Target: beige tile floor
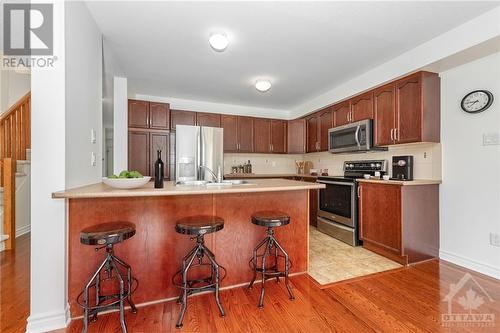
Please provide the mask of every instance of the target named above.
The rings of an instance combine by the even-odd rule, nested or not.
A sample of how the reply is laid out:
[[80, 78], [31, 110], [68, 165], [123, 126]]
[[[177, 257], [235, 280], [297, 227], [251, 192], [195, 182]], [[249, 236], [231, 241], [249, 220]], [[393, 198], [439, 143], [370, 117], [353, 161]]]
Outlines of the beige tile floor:
[[321, 284], [326, 284], [365, 275], [402, 267], [400, 264], [372, 252], [361, 247], [353, 247], [323, 233], [311, 226], [310, 231], [309, 258], [309, 275]]

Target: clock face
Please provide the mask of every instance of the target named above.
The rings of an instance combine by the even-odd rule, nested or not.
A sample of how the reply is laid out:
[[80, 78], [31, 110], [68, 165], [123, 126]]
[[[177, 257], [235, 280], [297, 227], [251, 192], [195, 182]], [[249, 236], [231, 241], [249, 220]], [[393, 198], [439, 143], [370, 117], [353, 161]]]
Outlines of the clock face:
[[469, 93], [462, 99], [461, 106], [463, 110], [469, 113], [476, 113], [481, 112], [485, 110], [490, 107], [493, 101], [493, 97], [492, 93], [486, 90], [478, 90]]

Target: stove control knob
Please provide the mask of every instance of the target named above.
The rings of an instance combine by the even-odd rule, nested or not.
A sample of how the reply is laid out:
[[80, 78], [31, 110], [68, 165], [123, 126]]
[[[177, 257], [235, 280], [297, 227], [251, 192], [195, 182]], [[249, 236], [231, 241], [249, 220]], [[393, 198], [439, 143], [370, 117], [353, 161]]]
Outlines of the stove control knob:
[[350, 168], [354, 168], [354, 164], [350, 164], [350, 166], [349, 164]]
[[375, 163], [371, 163], [370, 166], [372, 168], [376, 167], [375, 166]]
[[380, 168], [381, 166], [380, 162], [379, 164], [378, 162], [376, 165], [377, 168]]

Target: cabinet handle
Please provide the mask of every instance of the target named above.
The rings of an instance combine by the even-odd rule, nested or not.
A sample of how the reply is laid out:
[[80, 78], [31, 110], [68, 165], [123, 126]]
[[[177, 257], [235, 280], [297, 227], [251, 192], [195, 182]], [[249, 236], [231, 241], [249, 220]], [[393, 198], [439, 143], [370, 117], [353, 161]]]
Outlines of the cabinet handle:
[[399, 141], [399, 133], [398, 128], [395, 128], [394, 131], [394, 139], [395, 141]]
[[361, 186], [358, 186], [357, 189], [357, 195], [359, 199], [361, 196]]
[[391, 129], [391, 135], [390, 133], [391, 137], [391, 141], [394, 141], [394, 128]]
[[347, 115], [347, 122], [349, 123], [350, 122], [349, 117], [350, 119], [350, 110]]

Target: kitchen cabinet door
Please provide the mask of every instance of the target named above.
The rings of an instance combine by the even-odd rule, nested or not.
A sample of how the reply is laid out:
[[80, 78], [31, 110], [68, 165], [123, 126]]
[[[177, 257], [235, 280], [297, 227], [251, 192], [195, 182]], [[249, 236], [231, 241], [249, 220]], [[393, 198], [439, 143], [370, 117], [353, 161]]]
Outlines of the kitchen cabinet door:
[[239, 139], [238, 152], [254, 152], [254, 147], [253, 136], [254, 138], [253, 129], [254, 129], [253, 122], [253, 117], [244, 117], [238, 116], [238, 135]]
[[217, 127], [221, 127], [221, 116], [220, 114], [210, 113], [197, 113], [196, 116], [196, 123], [198, 126]]
[[359, 183], [359, 192], [360, 196], [359, 201], [359, 214], [360, 238], [364, 241], [368, 241], [386, 249], [396, 255], [400, 255], [402, 248], [402, 237], [401, 194], [401, 185], [394, 185], [367, 183]]
[[367, 119], [373, 119], [373, 90], [371, 92], [361, 95], [352, 99], [352, 105], [351, 110], [352, 108], [351, 121], [354, 122], [359, 121]]
[[231, 115], [221, 115], [221, 123], [224, 133], [223, 131], [224, 148], [224, 152], [238, 152], [238, 117]]
[[282, 120], [271, 120], [271, 147], [273, 153], [287, 153], [286, 147], [287, 127], [287, 122]]
[[389, 145], [394, 143], [394, 131], [396, 118], [395, 101], [395, 84], [390, 84], [375, 90], [374, 95], [374, 146], [380, 146]]
[[195, 126], [196, 124], [196, 112], [181, 110], [171, 110], [171, 129], [175, 131], [176, 125], [188, 125]]
[[170, 129], [170, 111], [169, 104], [165, 103], [150, 102], [150, 107], [149, 105], [150, 113], [150, 128], [155, 129], [162, 129], [166, 130]]
[[151, 176], [150, 159], [150, 137], [149, 132], [145, 131], [137, 131], [129, 130], [128, 135], [128, 171], [137, 170], [142, 174], [146, 176]]
[[327, 109], [329, 110], [320, 113], [319, 118], [319, 149], [322, 151], [327, 151], [328, 149], [328, 130], [333, 127], [333, 113], [331, 109]]
[[398, 143], [420, 142], [422, 139], [422, 115], [421, 92], [421, 75], [419, 73], [404, 79], [398, 82], [396, 86], [396, 124], [397, 124], [395, 137]]
[[157, 151], [162, 150], [161, 157], [164, 164], [164, 179], [169, 179], [169, 168], [170, 170], [169, 159], [170, 133], [154, 132], [150, 132], [150, 171], [150, 175], [154, 177], [155, 163], [157, 159]]
[[334, 126], [340, 126], [349, 123], [351, 111], [351, 105], [350, 100], [333, 105], [332, 109], [334, 113]]
[[272, 153], [271, 144], [271, 120], [262, 118], [256, 118], [253, 120], [254, 126], [254, 152], [259, 153]]
[[315, 152], [319, 150], [318, 143], [318, 134], [319, 130], [318, 123], [318, 119], [316, 115], [314, 115], [306, 119], [307, 129], [307, 152]]
[[149, 128], [150, 107], [150, 103], [146, 101], [137, 100], [133, 100], [129, 99], [128, 102], [128, 126], [136, 128]]
[[305, 119], [297, 119], [295, 120], [288, 121], [287, 138], [287, 152], [290, 154], [301, 154], [306, 153], [306, 123]]

